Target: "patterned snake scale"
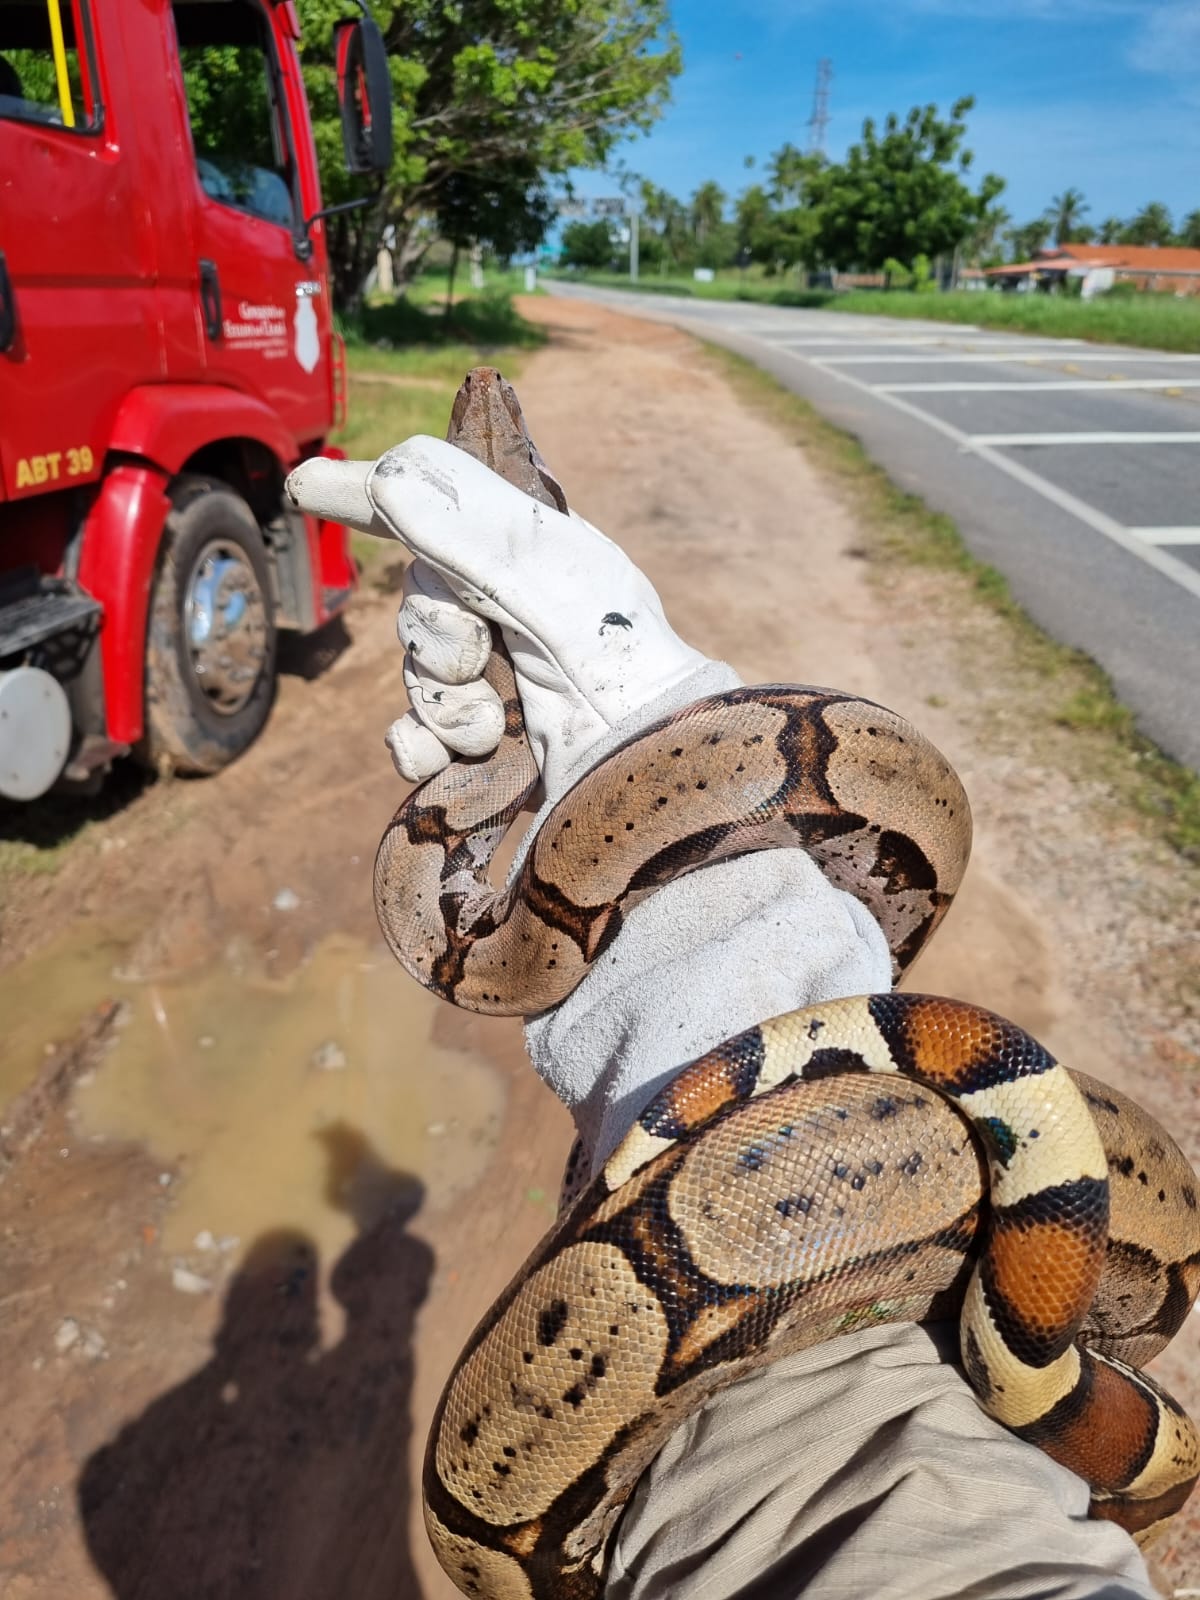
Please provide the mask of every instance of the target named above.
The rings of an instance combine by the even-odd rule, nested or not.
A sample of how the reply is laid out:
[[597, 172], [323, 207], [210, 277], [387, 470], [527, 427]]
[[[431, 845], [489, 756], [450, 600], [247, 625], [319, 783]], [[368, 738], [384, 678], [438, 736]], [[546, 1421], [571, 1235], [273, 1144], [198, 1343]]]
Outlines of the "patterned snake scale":
[[[762, 1023], [687, 1065], [655, 1099], [482, 1320], [454, 1366], [431, 1430], [423, 1479], [426, 1525], [442, 1566], [463, 1593], [491, 1600], [588, 1600], [603, 1593], [607, 1547], [629, 1495], [673, 1428], [717, 1390], [783, 1356], [867, 1323], [960, 1318], [962, 1365], [984, 1411], [1089, 1482], [1092, 1516], [1113, 1519], [1146, 1544], [1184, 1504], [1200, 1472], [1200, 1438], [1180, 1407], [1139, 1370], [1179, 1330], [1200, 1286], [1198, 1181], [1176, 1144], [1137, 1104], [1061, 1065], [1017, 1026], [962, 1001], [892, 993], [829, 1002]], [[510, 665], [498, 642], [487, 671], [506, 708], [506, 735], [493, 757], [454, 763], [407, 798], [383, 838], [375, 870], [376, 909], [392, 951], [419, 982], [468, 1010], [526, 1015], [556, 1004], [579, 984], [640, 899], [691, 870], [752, 850], [799, 846], [878, 917], [902, 978], [948, 909], [968, 861], [971, 819], [963, 789], [945, 759], [904, 719], [852, 695], [790, 686], [736, 690], [689, 706], [611, 752], [550, 811], [507, 890], [491, 888], [487, 863], [537, 785]], [[531, 446], [512, 388], [482, 368], [460, 390], [448, 436], [535, 497], [565, 508], [562, 493]]]

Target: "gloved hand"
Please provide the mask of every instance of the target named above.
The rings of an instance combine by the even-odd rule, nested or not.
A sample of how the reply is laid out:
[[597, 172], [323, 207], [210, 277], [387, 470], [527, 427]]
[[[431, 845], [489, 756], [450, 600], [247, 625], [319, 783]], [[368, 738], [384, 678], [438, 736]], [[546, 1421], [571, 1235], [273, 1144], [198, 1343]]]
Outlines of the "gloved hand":
[[[479, 679], [490, 645], [481, 617], [499, 625], [512, 656], [532, 747], [543, 776], [548, 806], [611, 747], [678, 707], [740, 684], [732, 668], [704, 657], [672, 632], [653, 587], [621, 550], [583, 519], [536, 503], [458, 448], [421, 436], [392, 449], [376, 463], [312, 459], [291, 473], [287, 491], [301, 508], [401, 542], [416, 556], [398, 619], [414, 711], [389, 730], [388, 741], [402, 774], [414, 781], [445, 765], [450, 749], [479, 754], [495, 746], [502, 725], [491, 689]], [[593, 1168], [610, 1153], [652, 1094], [689, 1060], [766, 1017], [822, 1000], [890, 988], [890, 960], [879, 924], [857, 900], [832, 886], [804, 851], [753, 855], [717, 865], [665, 887], [633, 910], [607, 957], [557, 1009], [527, 1022], [526, 1040], [534, 1066], [573, 1113]]]
[[[712, 664], [672, 632], [652, 585], [621, 551], [585, 520], [537, 503], [460, 450], [434, 438], [415, 437], [372, 463], [312, 459], [298, 467], [288, 480], [288, 493], [305, 509], [402, 542], [417, 558], [408, 570], [398, 622], [412, 711], [389, 729], [388, 742], [401, 775], [418, 782], [447, 764], [451, 752], [481, 756], [496, 746], [503, 728], [503, 708], [481, 676], [491, 648], [488, 621], [499, 625], [514, 665], [529, 737], [548, 797], [557, 798], [600, 740], [638, 710]], [[685, 694], [683, 703], [713, 690], [701, 686]], [[726, 668], [721, 687], [738, 682]]]

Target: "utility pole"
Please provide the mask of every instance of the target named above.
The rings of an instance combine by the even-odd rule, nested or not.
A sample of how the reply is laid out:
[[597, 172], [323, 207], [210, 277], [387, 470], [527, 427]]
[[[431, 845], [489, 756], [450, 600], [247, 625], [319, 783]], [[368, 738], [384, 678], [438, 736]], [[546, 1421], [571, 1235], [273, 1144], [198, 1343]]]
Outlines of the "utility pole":
[[831, 58], [822, 58], [818, 61], [813, 99], [813, 109], [808, 125], [810, 131], [809, 152], [814, 155], [823, 155], [825, 151], [826, 132], [830, 118], [829, 107], [829, 87], [833, 74]]

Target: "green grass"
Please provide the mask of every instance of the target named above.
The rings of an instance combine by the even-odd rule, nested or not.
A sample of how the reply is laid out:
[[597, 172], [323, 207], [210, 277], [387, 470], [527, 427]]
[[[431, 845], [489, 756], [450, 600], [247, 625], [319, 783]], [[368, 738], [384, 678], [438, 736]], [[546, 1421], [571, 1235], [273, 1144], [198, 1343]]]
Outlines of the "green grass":
[[900, 490], [868, 456], [856, 439], [827, 422], [808, 403], [791, 394], [749, 362], [719, 347], [708, 346], [711, 358], [736, 392], [806, 451], [870, 535], [868, 556], [883, 569], [893, 563], [922, 566], [960, 575], [978, 603], [1007, 620], [1015, 665], [1039, 680], [1044, 727], [1070, 736], [1066, 752], [1072, 774], [1096, 778], [1150, 821], [1157, 832], [1185, 858], [1200, 863], [1200, 776], [1169, 758], [1137, 731], [1132, 713], [1117, 698], [1106, 675], [1088, 656], [1051, 639], [1030, 619], [1013, 598], [1003, 574], [972, 556], [952, 520], [931, 510], [920, 498]]
[[[458, 279], [465, 292], [457, 296], [449, 319], [441, 314], [446, 285], [444, 274], [418, 279], [413, 292], [403, 299], [367, 305], [358, 324], [345, 330], [349, 376], [348, 420], [334, 440], [353, 457], [371, 459], [416, 433], [444, 436], [454, 396], [466, 373], [476, 365], [495, 365], [511, 378], [518, 374], [521, 355], [545, 343], [546, 333], [520, 316], [505, 285], [492, 281], [477, 295], [466, 290], [466, 269]], [[368, 535], [354, 533], [351, 542], [367, 583], [388, 583], [395, 549]]]
[[838, 298], [831, 308], [855, 313], [918, 318], [1095, 342], [1200, 354], [1200, 298], [1178, 299], [1163, 293], [1114, 298], [1103, 297], [1087, 302], [1067, 297], [1036, 294], [1022, 295], [990, 291], [919, 295], [856, 292]]
[[532, 349], [545, 343], [545, 331], [523, 319], [513, 304], [511, 291], [498, 284], [489, 284], [477, 294], [457, 292], [449, 318], [443, 314], [445, 279], [419, 279], [407, 297], [368, 304], [355, 322], [342, 328], [352, 366], [359, 371], [390, 372], [419, 377], [442, 377], [468, 350], [473, 355], [467, 366], [485, 361], [497, 350]]
[[711, 283], [698, 282], [689, 277], [659, 275], [655, 272], [645, 272], [636, 283], [631, 283], [627, 273], [591, 272], [583, 274], [558, 270], [551, 276], [557, 280], [621, 289], [633, 289], [640, 293], [657, 293], [729, 301], [751, 301], [812, 309], [828, 307], [840, 298], [834, 291], [807, 289], [785, 279], [769, 278], [749, 272], [744, 276], [735, 273], [719, 276]]
[[626, 274], [560, 274], [564, 281], [578, 281], [609, 287], [695, 296], [699, 298], [821, 308], [852, 314], [911, 318], [1137, 347], [1200, 354], [1200, 296], [1179, 300], [1168, 294], [1104, 297], [1087, 302], [1063, 296], [1010, 294], [997, 291], [914, 294], [906, 292], [804, 290], [761, 276], [731, 272], [706, 285], [689, 279], [647, 275], [632, 286]]

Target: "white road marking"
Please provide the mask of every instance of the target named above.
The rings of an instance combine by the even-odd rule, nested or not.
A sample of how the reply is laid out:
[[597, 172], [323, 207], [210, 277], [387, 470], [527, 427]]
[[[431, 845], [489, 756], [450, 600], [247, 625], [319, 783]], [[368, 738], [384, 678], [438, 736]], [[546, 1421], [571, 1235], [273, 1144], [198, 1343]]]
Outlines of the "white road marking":
[[877, 344], [888, 347], [945, 345], [948, 341], [936, 336], [886, 337], [866, 338], [860, 335], [831, 334], [827, 336], [800, 336], [784, 335], [773, 340], [774, 344], [780, 347], [793, 348], [821, 345], [832, 345], [860, 348], [865, 344]]
[[1133, 527], [1128, 530], [1133, 535], [1149, 544], [1161, 545], [1166, 544], [1191, 545], [1200, 545], [1200, 526], [1168, 526], [1164, 527]]
[[829, 358], [832, 365], [868, 364], [893, 365], [898, 364], [921, 365], [1029, 362], [1059, 360], [1072, 363], [1091, 362], [1106, 362], [1115, 367], [1135, 363], [1151, 363], [1171, 365], [1181, 362], [1198, 364], [1200, 357], [1172, 352], [1123, 354], [1116, 356], [1105, 353], [1073, 351], [1059, 355], [1042, 349], [1037, 351], [994, 352], [990, 350], [971, 354], [954, 353], [930, 355], [880, 355], [858, 354]]
[[965, 450], [973, 450], [976, 455], [1140, 559], [1200, 600], [1200, 572], [1155, 545], [1140, 540], [1127, 528], [1095, 507], [1040, 476], [1018, 461], [985, 444], [981, 444], [959, 429], [898, 396], [879, 392], [872, 385], [838, 369], [834, 364], [814, 359], [807, 364], [829, 377], [854, 388], [949, 438]]
[[878, 385], [877, 393], [971, 393], [1093, 391], [1143, 390], [1149, 391], [1200, 387], [1200, 377], [1165, 377], [1143, 379], [1109, 378], [1072, 380], [985, 382], [978, 381], [912, 382]]
[[1075, 431], [1069, 432], [974, 434], [966, 436], [970, 444], [1000, 448], [1039, 446], [1175, 444], [1189, 444], [1200, 443], [1200, 431], [1124, 432], [1117, 431], [1097, 432]]

